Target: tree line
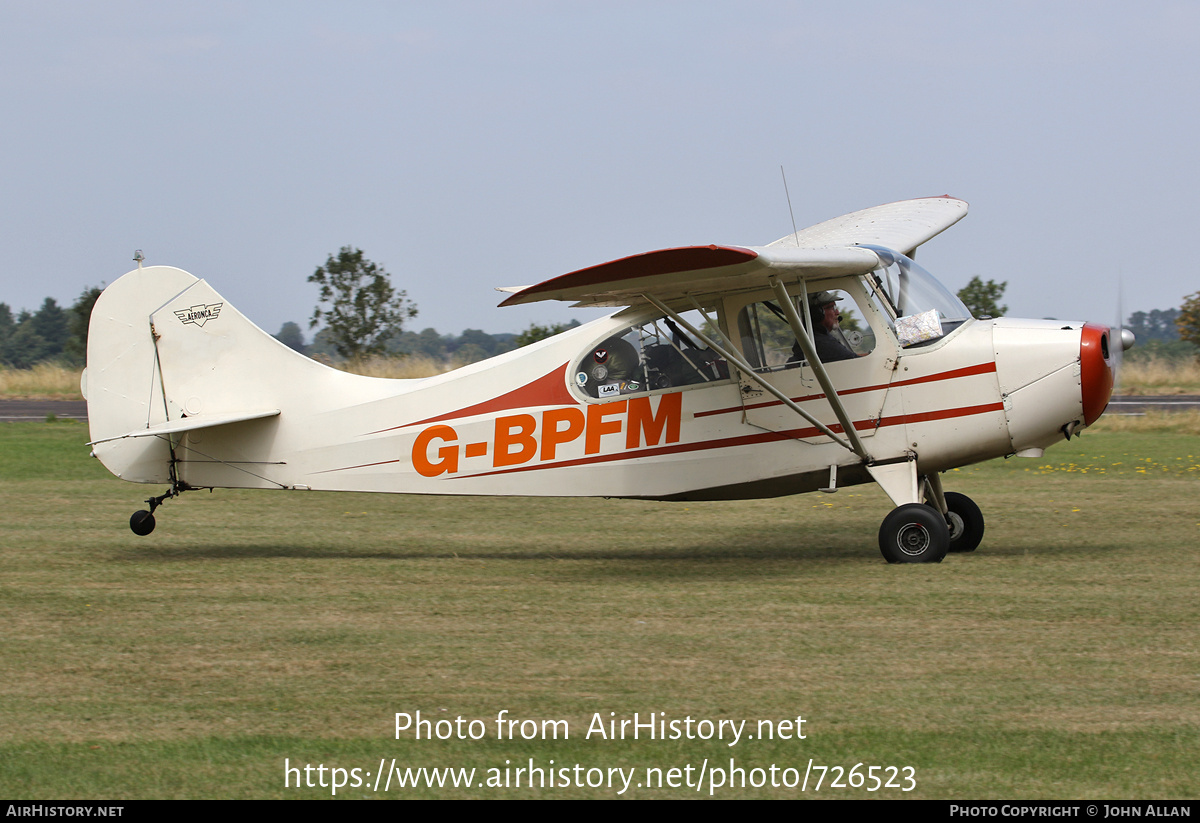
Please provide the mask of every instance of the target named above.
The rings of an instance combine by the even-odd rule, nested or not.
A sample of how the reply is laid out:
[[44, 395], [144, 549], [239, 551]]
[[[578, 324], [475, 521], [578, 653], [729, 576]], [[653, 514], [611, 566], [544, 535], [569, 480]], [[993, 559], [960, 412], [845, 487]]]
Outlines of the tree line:
[[26, 369], [43, 362], [53, 361], [72, 366], [82, 366], [86, 356], [87, 329], [93, 305], [101, 292], [100, 287], [92, 287], [85, 290], [71, 307], [63, 309], [54, 298], [47, 297], [37, 311], [22, 310], [16, 315], [7, 303], [0, 303], [0, 364], [13, 368]]
[[[448, 363], [466, 364], [495, 356], [580, 325], [578, 319], [569, 323], [544, 326], [534, 324], [520, 333], [489, 333], [476, 329], [466, 329], [460, 334], [441, 334], [431, 326], [418, 332], [402, 331], [389, 338], [385, 346], [372, 354], [385, 357], [421, 356]], [[287, 321], [273, 337], [295, 350], [308, 356], [335, 362], [346, 359], [332, 340], [328, 329], [319, 330], [311, 340], [306, 340], [303, 329], [295, 321]]]
[[[418, 309], [403, 290], [395, 289], [386, 270], [364, 257], [362, 250], [345, 245], [307, 278], [318, 287], [318, 302], [308, 326], [323, 326], [309, 342], [296, 322], [285, 322], [275, 338], [301, 353], [331, 360], [359, 360], [367, 357], [419, 355], [438, 360], [463, 364], [485, 359], [527, 345], [579, 325], [579, 321], [545, 326], [533, 324], [522, 332], [494, 334], [468, 328], [459, 335], [443, 335], [430, 327], [414, 333], [404, 325], [418, 316]], [[15, 315], [8, 304], [0, 302], [0, 365], [24, 369], [49, 360], [72, 366], [84, 365], [88, 327], [91, 311], [102, 290], [98, 286], [85, 289], [71, 307], [63, 309], [49, 296], [37, 311], [22, 310]], [[1137, 354], [1163, 357], [1200, 356], [1200, 291], [1185, 298], [1180, 308], [1133, 312], [1125, 324], [1138, 338]], [[1008, 283], [975, 277], [957, 294], [976, 317], [1000, 317], [1008, 311], [1001, 301]]]
[[1129, 354], [1135, 359], [1154, 357], [1171, 360], [1195, 356], [1200, 359], [1200, 291], [1186, 298], [1180, 308], [1134, 312], [1127, 320], [1125, 327], [1131, 330], [1137, 338], [1137, 346]]
[[418, 310], [405, 291], [394, 288], [387, 270], [365, 257], [361, 249], [345, 245], [307, 278], [318, 287], [318, 302], [309, 324], [311, 329], [323, 324], [311, 343], [305, 343], [299, 324], [286, 322], [276, 337], [294, 349], [310, 355], [318, 355], [337, 360], [360, 360], [368, 357], [418, 355], [438, 360], [462, 364], [479, 361], [523, 346], [578, 325], [579, 321], [546, 327], [534, 324], [519, 334], [491, 334], [475, 329], [465, 329], [460, 336], [442, 335], [430, 327], [418, 333], [404, 330], [406, 322], [416, 318]]
[[[22, 310], [16, 314], [7, 303], [0, 303], [0, 364], [9, 368], [28, 369], [40, 363], [51, 362], [79, 368], [85, 363], [88, 324], [92, 308], [102, 289], [88, 288], [72, 306], [63, 309], [54, 298], [46, 298], [37, 311]], [[417, 332], [400, 330], [388, 336], [384, 345], [372, 353], [394, 357], [418, 355], [439, 361], [463, 364], [485, 359], [520, 347], [579, 325], [578, 319], [570, 323], [545, 326], [534, 324], [520, 333], [489, 333], [476, 329], [466, 329], [460, 334], [442, 334], [430, 327]], [[348, 359], [336, 343], [329, 328], [322, 329], [309, 341], [298, 323], [290, 321], [283, 324], [275, 338], [301, 353], [335, 362]]]
[[[394, 289], [386, 270], [365, 258], [361, 250], [346, 246], [332, 256], [307, 279], [318, 286], [318, 302], [309, 327], [323, 326], [309, 342], [297, 322], [286, 322], [274, 337], [297, 351], [333, 362], [361, 359], [377, 355], [395, 357], [418, 355], [447, 363], [466, 364], [504, 353], [579, 325], [579, 321], [545, 326], [534, 324], [519, 333], [490, 334], [478, 329], [467, 329], [458, 335], [444, 335], [430, 327], [418, 332], [405, 330], [405, 323], [417, 317], [417, 307], [407, 299], [406, 291]], [[103, 289], [91, 286], [68, 308], [60, 307], [55, 299], [47, 297], [38, 311], [23, 310], [15, 314], [8, 304], [0, 302], [0, 365], [24, 370], [47, 361], [74, 367], [84, 366], [91, 310]]]

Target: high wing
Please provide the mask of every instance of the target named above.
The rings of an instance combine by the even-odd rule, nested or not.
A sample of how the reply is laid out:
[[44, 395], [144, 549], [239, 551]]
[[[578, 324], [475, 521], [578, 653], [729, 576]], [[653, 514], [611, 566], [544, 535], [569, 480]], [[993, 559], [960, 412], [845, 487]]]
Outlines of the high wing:
[[[578, 307], [653, 305], [743, 373], [749, 379], [863, 461], [878, 482], [890, 482], [889, 469], [875, 467], [815, 349], [813, 341], [787, 295], [785, 283], [793, 279], [815, 280], [868, 273], [882, 265], [879, 255], [865, 244], [882, 246], [909, 254], [918, 246], [953, 225], [967, 213], [967, 203], [945, 195], [882, 205], [830, 220], [761, 247], [721, 245], [683, 247], [653, 251], [579, 270], [524, 288], [503, 290], [512, 294], [499, 305], [516, 305], [547, 300], [574, 301]], [[675, 311], [670, 305], [686, 297], [696, 298], [770, 286], [776, 293], [781, 307], [844, 433], [845, 439], [813, 417], [745, 362], [724, 337], [714, 340]], [[916, 477], [914, 463], [898, 478], [901, 485]]]
[[872, 250], [856, 247], [867, 243], [885, 246], [907, 254], [966, 215], [967, 203], [947, 196], [882, 205], [836, 218], [761, 247], [724, 245], [692, 246], [651, 251], [572, 272], [531, 286], [500, 290], [513, 293], [499, 305], [508, 306], [548, 300], [572, 301], [583, 307], [626, 306], [645, 302], [646, 292], [668, 302], [689, 294], [695, 296], [767, 287], [772, 278], [800, 277], [813, 280], [871, 272], [880, 262]]
[[503, 301], [500, 306], [508, 306], [547, 300], [573, 301], [580, 307], [625, 306], [646, 302], [642, 296], [650, 291], [661, 299], [670, 301], [688, 294], [701, 295], [759, 288], [766, 285], [770, 276], [803, 275], [811, 279], [869, 272], [879, 265], [878, 257], [871, 250], [851, 247], [817, 249], [720, 246], [713, 245], [658, 250], [583, 269], [525, 288]]
[[886, 247], [912, 257], [916, 248], [952, 226], [967, 215], [968, 206], [966, 202], [947, 195], [935, 197], [906, 200], [865, 209], [826, 221], [796, 233], [790, 234], [770, 244], [768, 248], [801, 248], [872, 244]]

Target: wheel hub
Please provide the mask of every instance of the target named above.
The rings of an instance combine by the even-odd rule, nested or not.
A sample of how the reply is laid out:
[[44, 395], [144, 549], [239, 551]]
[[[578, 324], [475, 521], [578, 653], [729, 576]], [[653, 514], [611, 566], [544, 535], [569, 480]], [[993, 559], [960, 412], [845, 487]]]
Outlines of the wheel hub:
[[918, 523], [910, 523], [903, 526], [897, 534], [897, 546], [902, 553], [911, 556], [917, 556], [927, 550], [930, 544], [931, 538], [925, 527]]
[[965, 530], [965, 523], [962, 517], [958, 514], [954, 512], [949, 512], [947, 516], [947, 522], [951, 541], [954, 541], [961, 537]]

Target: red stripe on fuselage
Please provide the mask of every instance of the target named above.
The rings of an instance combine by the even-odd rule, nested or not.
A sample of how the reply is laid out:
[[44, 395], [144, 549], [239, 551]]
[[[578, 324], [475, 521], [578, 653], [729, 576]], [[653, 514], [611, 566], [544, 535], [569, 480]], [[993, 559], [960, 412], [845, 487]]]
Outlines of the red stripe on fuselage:
[[565, 376], [568, 364], [564, 362], [562, 366], [530, 383], [492, 399], [453, 411], [416, 421], [367, 433], [375, 434], [407, 427], [451, 420], [458, 418], [492, 413], [518, 408], [549, 406], [580, 405], [580, 401], [566, 389]]
[[[995, 372], [997, 367], [993, 361], [976, 365], [916, 378], [838, 391], [839, 397], [891, 388], [952, 379]], [[781, 401], [774, 400], [758, 403], [694, 413], [696, 418], [738, 412], [783, 405]], [[820, 393], [792, 398], [792, 402], [801, 403], [824, 398], [825, 394]]]

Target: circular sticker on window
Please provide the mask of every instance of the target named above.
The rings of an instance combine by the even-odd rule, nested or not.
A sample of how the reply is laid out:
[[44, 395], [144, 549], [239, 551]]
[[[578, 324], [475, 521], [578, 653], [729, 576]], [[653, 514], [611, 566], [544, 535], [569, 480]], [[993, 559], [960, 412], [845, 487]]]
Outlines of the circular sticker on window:
[[578, 386], [582, 386], [586, 385], [589, 379], [587, 373], [583, 371], [576, 373], [575, 380]]

